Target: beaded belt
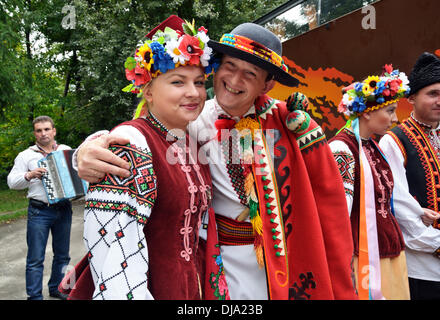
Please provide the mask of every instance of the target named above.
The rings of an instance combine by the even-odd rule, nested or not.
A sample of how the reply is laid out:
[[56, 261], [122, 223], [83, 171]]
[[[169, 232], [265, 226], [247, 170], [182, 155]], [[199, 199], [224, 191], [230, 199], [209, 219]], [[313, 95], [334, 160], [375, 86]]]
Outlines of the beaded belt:
[[215, 214], [216, 219], [218, 232], [219, 244], [222, 245], [247, 245], [254, 244], [255, 238], [253, 231], [252, 224], [249, 222], [242, 222], [219, 215]]

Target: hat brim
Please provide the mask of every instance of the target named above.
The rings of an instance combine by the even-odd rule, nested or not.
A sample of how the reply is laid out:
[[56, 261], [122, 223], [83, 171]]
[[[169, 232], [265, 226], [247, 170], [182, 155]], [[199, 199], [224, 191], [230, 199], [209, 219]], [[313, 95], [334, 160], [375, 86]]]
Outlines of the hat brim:
[[211, 40], [207, 43], [214, 51], [234, 57], [243, 60], [259, 67], [273, 75], [275, 80], [284, 85], [291, 87], [295, 87], [299, 85], [299, 80], [295, 78], [287, 72], [286, 72], [272, 63], [252, 54], [241, 50], [234, 47]]

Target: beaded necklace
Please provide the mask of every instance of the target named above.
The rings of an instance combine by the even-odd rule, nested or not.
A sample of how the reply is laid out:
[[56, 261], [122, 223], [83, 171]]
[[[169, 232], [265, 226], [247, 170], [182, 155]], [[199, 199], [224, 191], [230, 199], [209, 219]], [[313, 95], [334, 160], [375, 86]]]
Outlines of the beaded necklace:
[[150, 121], [155, 127], [159, 129], [161, 133], [162, 133], [166, 136], [169, 135], [173, 137], [173, 138], [177, 140], [181, 140], [185, 139], [186, 135], [180, 137], [173, 133], [164, 125], [149, 111], [148, 112], [147, 116], [146, 114], [146, 119]]

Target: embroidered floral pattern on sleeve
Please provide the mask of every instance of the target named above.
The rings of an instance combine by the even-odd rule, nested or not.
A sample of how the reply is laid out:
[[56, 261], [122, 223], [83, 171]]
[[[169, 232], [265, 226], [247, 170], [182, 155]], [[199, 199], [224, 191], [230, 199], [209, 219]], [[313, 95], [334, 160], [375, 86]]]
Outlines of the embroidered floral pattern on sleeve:
[[152, 165], [152, 154], [147, 150], [141, 149], [129, 144], [125, 146], [115, 145], [110, 148], [113, 152], [131, 163], [132, 175], [125, 179], [108, 174], [102, 181], [96, 184], [91, 184], [86, 197], [84, 240], [85, 245], [88, 251], [88, 257], [95, 288], [92, 299], [152, 299], [148, 289], [148, 249], [143, 229], [149, 218], [156, 196], [156, 179]]

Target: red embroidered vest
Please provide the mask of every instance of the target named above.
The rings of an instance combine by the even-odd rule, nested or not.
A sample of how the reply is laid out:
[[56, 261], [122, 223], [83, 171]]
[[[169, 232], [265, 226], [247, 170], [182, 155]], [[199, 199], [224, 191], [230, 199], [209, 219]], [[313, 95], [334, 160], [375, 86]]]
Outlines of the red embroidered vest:
[[[201, 183], [197, 175], [196, 166], [200, 167], [200, 173], [203, 178], [205, 185], [209, 186], [209, 192], [212, 191], [209, 165], [193, 164], [182, 166], [178, 163], [170, 164], [167, 158], [167, 151], [169, 156], [177, 162], [177, 156], [168, 152], [172, 142], [166, 141], [164, 133], [154, 126], [147, 120], [141, 118], [126, 123], [136, 128], [145, 136], [153, 156], [153, 166], [157, 179], [157, 197], [152, 212], [144, 229], [148, 246], [149, 258], [149, 289], [155, 299], [179, 299], [188, 300], [201, 299], [201, 285], [203, 278], [201, 262], [198, 257], [199, 229], [202, 213], [200, 209], [203, 194], [200, 190]], [[194, 186], [190, 186], [186, 174], [189, 174]], [[195, 192], [189, 192], [195, 187]], [[185, 160], [189, 160], [187, 153]], [[190, 199], [192, 194], [195, 199]], [[192, 159], [197, 159], [195, 155]]]

